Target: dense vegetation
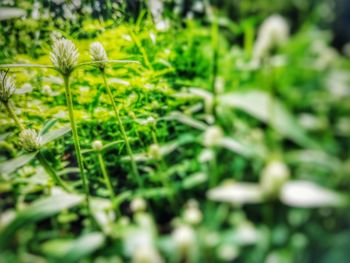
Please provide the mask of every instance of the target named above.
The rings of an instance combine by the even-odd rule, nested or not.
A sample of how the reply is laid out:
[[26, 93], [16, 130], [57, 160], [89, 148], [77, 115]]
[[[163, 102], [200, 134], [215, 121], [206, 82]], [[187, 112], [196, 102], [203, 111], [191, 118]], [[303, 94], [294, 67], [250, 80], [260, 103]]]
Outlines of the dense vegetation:
[[[14, 18], [10, 15], [2, 20], [0, 43], [1, 74], [0, 95], [0, 262], [233, 262], [347, 262], [350, 245], [349, 219], [350, 164], [349, 153], [350, 120], [349, 59], [330, 46], [332, 35], [320, 25], [326, 0], [309, 11], [299, 10], [300, 20], [291, 29], [292, 21], [273, 13], [274, 9], [261, 0], [252, 15], [248, 11], [252, 1], [240, 6], [238, 21], [231, 19], [226, 9], [207, 6], [203, 16], [198, 10], [185, 18], [176, 15], [170, 3], [160, 20], [146, 8], [131, 16], [126, 4], [112, 4], [99, 11], [71, 10], [71, 16], [58, 12], [45, 14], [46, 9], [37, 2], [30, 4], [19, 1], [22, 8], [13, 13], [13, 17], [27, 13], [26, 18]], [[45, 15], [33, 16], [35, 8]], [[281, 10], [290, 10], [290, 6], [282, 4]]]

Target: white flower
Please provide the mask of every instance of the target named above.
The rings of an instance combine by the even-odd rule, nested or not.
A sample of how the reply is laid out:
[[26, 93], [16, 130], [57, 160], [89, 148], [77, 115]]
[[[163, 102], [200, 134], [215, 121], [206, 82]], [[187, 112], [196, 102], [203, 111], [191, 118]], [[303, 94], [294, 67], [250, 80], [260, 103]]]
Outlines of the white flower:
[[97, 151], [101, 151], [103, 147], [103, 145], [102, 141], [98, 140], [95, 140], [92, 144], [92, 148]]
[[131, 203], [130, 208], [133, 212], [140, 212], [145, 210], [147, 206], [147, 205], [144, 199], [142, 198], [136, 198], [134, 199], [133, 199]]
[[282, 186], [288, 181], [290, 177], [290, 173], [288, 168], [284, 163], [280, 161], [274, 160], [269, 163], [263, 170], [261, 175], [260, 184], [265, 194], [269, 196], [274, 196], [278, 195]]
[[259, 30], [257, 39], [254, 48], [254, 58], [260, 59], [268, 55], [271, 50], [276, 47], [279, 47], [284, 44], [288, 40], [289, 34], [289, 27], [285, 19], [279, 15], [272, 15], [265, 20], [261, 26]]
[[180, 252], [186, 254], [191, 251], [196, 242], [196, 238], [194, 230], [189, 226], [185, 225], [181, 225], [175, 229], [172, 234], [172, 238]]
[[135, 263], [161, 263], [165, 261], [163, 260], [158, 252], [152, 245], [149, 244], [147, 245], [138, 246], [137, 249], [134, 250], [132, 257], [132, 262]]
[[226, 202], [234, 204], [258, 203], [263, 202], [263, 192], [259, 185], [251, 183], [235, 183], [227, 185], [219, 186], [213, 189], [209, 190], [207, 195], [210, 200], [222, 202]]
[[22, 131], [19, 136], [19, 142], [23, 149], [29, 152], [33, 152], [39, 150], [41, 146], [41, 142], [42, 140], [40, 136], [39, 137], [37, 133], [35, 130], [31, 129], [26, 129]]
[[234, 260], [239, 254], [239, 252], [236, 246], [229, 244], [224, 244], [220, 246], [219, 247], [217, 253], [219, 258], [224, 261], [226, 261], [230, 262]]
[[151, 146], [150, 144], [149, 150], [149, 154], [152, 158], [156, 160], [160, 160], [162, 156], [162, 154], [160, 146], [157, 144], [152, 144]]
[[[92, 61], [96, 62], [101, 61], [105, 61], [109, 59], [108, 58], [105, 50], [103, 46], [100, 42], [95, 42], [90, 45], [90, 54]], [[99, 64], [99, 66], [103, 68], [105, 65], [105, 63], [101, 62]]]
[[223, 137], [223, 132], [220, 127], [216, 126], [212, 126], [208, 128], [207, 128], [204, 134], [204, 145], [208, 147], [212, 147], [218, 145], [220, 141]]
[[9, 76], [8, 77], [6, 72], [0, 72], [0, 101], [4, 102], [5, 103], [9, 100], [14, 93], [16, 89], [15, 82], [13, 78]]
[[191, 200], [190, 200], [187, 205], [187, 207], [184, 212], [183, 217], [185, 222], [192, 225], [196, 225], [200, 223], [202, 220], [202, 212], [199, 210], [197, 201]]
[[282, 189], [280, 198], [283, 203], [292, 206], [297, 207], [310, 208], [314, 207], [335, 206], [342, 205], [343, 201], [342, 197], [337, 193], [324, 188], [314, 183], [307, 181], [291, 181], [286, 183]]
[[50, 59], [53, 64], [56, 68], [59, 71], [64, 75], [68, 75], [72, 72], [78, 61], [79, 53], [72, 41], [63, 38], [61, 39], [55, 40], [52, 47], [52, 51], [50, 54]]

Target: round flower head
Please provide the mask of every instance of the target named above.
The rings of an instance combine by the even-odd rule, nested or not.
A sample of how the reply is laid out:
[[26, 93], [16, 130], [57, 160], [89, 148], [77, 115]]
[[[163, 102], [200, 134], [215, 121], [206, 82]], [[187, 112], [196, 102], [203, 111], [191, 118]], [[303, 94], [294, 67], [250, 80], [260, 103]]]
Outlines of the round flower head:
[[98, 140], [94, 141], [92, 144], [92, 148], [97, 151], [101, 151], [103, 149], [103, 145], [102, 141]]
[[50, 53], [50, 57], [51, 61], [58, 71], [59, 71], [64, 75], [69, 75], [77, 64], [79, 55], [78, 51], [72, 41], [63, 38], [55, 41], [54, 42], [52, 48], [52, 52]]
[[15, 84], [14, 79], [8, 76], [6, 72], [0, 72], [0, 101], [5, 102], [7, 102], [13, 94], [15, 91]]
[[[107, 56], [106, 52], [103, 46], [100, 42], [95, 42], [90, 45], [90, 54], [92, 61], [96, 62], [100, 61], [104, 61], [108, 59]], [[99, 67], [104, 68], [105, 64], [104, 62], [100, 62], [99, 65]]]
[[26, 129], [22, 131], [19, 136], [19, 142], [23, 149], [29, 152], [33, 152], [39, 150], [41, 146], [41, 138], [34, 129]]

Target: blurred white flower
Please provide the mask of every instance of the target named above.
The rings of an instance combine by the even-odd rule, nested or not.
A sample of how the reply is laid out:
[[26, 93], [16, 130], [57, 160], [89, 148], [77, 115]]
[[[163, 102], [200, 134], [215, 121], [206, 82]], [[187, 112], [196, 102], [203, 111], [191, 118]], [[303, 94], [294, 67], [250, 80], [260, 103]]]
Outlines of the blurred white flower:
[[210, 147], [217, 146], [220, 142], [223, 137], [223, 133], [222, 129], [218, 126], [210, 126], [212, 127], [208, 127], [204, 133], [203, 142], [204, 145], [208, 147]]
[[[103, 46], [100, 42], [95, 42], [90, 45], [90, 54], [91, 60], [95, 62], [108, 60], [108, 58], [105, 50]], [[99, 65], [102, 68], [104, 68], [105, 64], [104, 62], [100, 62]]]
[[222, 202], [227, 202], [233, 204], [259, 203], [263, 201], [263, 192], [258, 184], [248, 183], [234, 183], [226, 185], [219, 186], [210, 190], [207, 194], [207, 196], [210, 200]]
[[29, 152], [33, 152], [39, 150], [41, 146], [41, 142], [42, 140], [41, 136], [39, 136], [35, 130], [31, 129], [26, 129], [22, 131], [19, 136], [19, 143], [23, 149]]
[[103, 147], [103, 145], [102, 141], [98, 140], [95, 140], [92, 144], [92, 148], [97, 151], [101, 151]]
[[239, 254], [238, 248], [235, 246], [231, 244], [222, 244], [222, 245], [218, 247], [217, 254], [218, 258], [222, 259], [221, 260], [230, 262], [234, 260]]
[[162, 151], [159, 145], [157, 144], [151, 144], [149, 148], [149, 152], [148, 152], [151, 157], [155, 160], [160, 160], [162, 157]]
[[281, 162], [283, 161], [274, 160], [267, 164], [267, 165], [263, 170], [261, 174], [260, 185], [266, 195], [271, 196], [277, 196], [279, 193], [282, 186], [289, 180], [290, 176], [290, 172], [288, 168], [285, 163]]
[[279, 15], [272, 15], [265, 20], [259, 29], [258, 36], [254, 48], [253, 55], [255, 59], [261, 59], [269, 54], [270, 51], [274, 48], [279, 47], [286, 43], [289, 37], [289, 27], [285, 19]]
[[191, 200], [188, 203], [183, 215], [184, 221], [189, 224], [193, 225], [197, 225], [198, 224], [202, 221], [202, 212], [199, 210], [197, 201]]
[[56, 69], [64, 75], [69, 75], [77, 64], [79, 55], [78, 51], [72, 41], [62, 38], [63, 39], [58, 39], [54, 41], [50, 55], [51, 62], [52, 62]]
[[145, 210], [146, 210], [147, 206], [146, 201], [142, 198], [137, 198], [133, 199], [130, 205], [130, 209], [135, 213], [137, 212], [141, 212]]
[[207, 148], [203, 150], [200, 154], [198, 158], [201, 163], [209, 162], [210, 161], [214, 158], [214, 153], [212, 149], [209, 149]]
[[194, 231], [190, 226], [184, 225], [179, 225], [172, 233], [172, 238], [180, 252], [183, 254], [186, 254], [191, 251], [196, 243], [196, 236]]
[[281, 200], [284, 204], [296, 207], [311, 208], [315, 207], [334, 206], [338, 206], [343, 204], [343, 200], [341, 196], [335, 192], [324, 188], [312, 182], [306, 181], [290, 181], [283, 186], [280, 197]]
[[134, 250], [132, 257], [132, 262], [135, 263], [160, 263], [164, 262], [157, 250], [151, 245], [149, 244], [145, 244], [147, 245], [138, 246], [137, 249]]
[[16, 87], [14, 79], [12, 77], [8, 76], [6, 72], [4, 72], [0, 71], [0, 101], [6, 103], [16, 91]]

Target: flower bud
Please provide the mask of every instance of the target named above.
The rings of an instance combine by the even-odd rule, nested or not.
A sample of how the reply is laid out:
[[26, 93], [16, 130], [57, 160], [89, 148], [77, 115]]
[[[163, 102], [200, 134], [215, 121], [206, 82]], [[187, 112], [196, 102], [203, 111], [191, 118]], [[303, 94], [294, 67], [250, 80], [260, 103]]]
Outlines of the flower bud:
[[55, 40], [52, 47], [52, 51], [50, 54], [50, 59], [53, 64], [60, 73], [64, 75], [68, 75], [72, 72], [78, 61], [79, 53], [73, 42], [64, 38], [56, 40]]
[[14, 93], [16, 88], [15, 86], [15, 82], [13, 78], [9, 76], [6, 75], [8, 74], [4, 72], [0, 72], [0, 101], [4, 102], [4, 103], [8, 102], [8, 101]]
[[288, 181], [290, 176], [290, 172], [288, 168], [283, 162], [274, 160], [276, 161], [274, 161], [270, 162], [263, 170], [261, 176], [260, 184], [265, 194], [272, 197], [278, 195], [280, 191], [282, 186]]
[[142, 198], [135, 198], [131, 203], [130, 208], [134, 213], [139, 212], [141, 212], [145, 210], [147, 206], [147, 205], [144, 199]]
[[103, 149], [103, 145], [102, 141], [98, 140], [95, 140], [92, 144], [92, 148], [97, 151], [101, 151]]
[[39, 150], [41, 146], [41, 138], [34, 129], [26, 129], [21, 132], [19, 136], [19, 142], [23, 149], [29, 152], [33, 152]]
[[194, 230], [189, 226], [185, 225], [181, 225], [174, 230], [172, 234], [172, 237], [176, 245], [181, 253], [186, 255], [187, 254], [192, 250], [195, 244], [196, 240], [196, 238]]
[[218, 145], [220, 141], [223, 137], [223, 132], [220, 127], [216, 126], [212, 126], [208, 128], [207, 129], [204, 134], [204, 145], [208, 147], [212, 147]]
[[[100, 61], [104, 61], [108, 59], [106, 52], [103, 46], [100, 42], [95, 42], [90, 45], [90, 56], [92, 60], [92, 61], [96, 62]], [[104, 62], [100, 62], [99, 65], [102, 68], [104, 68], [105, 64]]]
[[150, 244], [147, 244], [139, 246], [134, 250], [132, 257], [132, 262], [135, 263], [160, 263], [164, 262], [157, 250]]
[[188, 223], [192, 225], [196, 225], [200, 223], [202, 220], [202, 213], [198, 208], [197, 206], [189, 206], [184, 212], [184, 220]]
[[152, 144], [151, 146], [150, 144], [149, 150], [149, 154], [152, 158], [156, 160], [160, 160], [162, 155], [161, 150], [158, 144]]

